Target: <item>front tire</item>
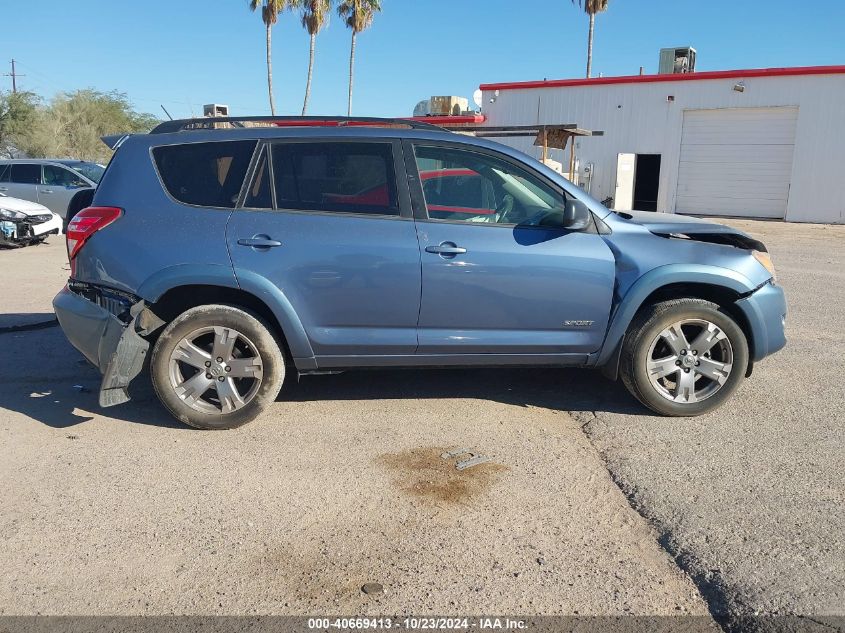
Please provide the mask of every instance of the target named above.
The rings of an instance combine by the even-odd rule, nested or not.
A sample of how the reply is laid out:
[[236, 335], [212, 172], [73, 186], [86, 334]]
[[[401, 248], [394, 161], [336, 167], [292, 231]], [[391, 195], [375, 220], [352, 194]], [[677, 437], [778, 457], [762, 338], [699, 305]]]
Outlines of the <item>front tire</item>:
[[232, 429], [253, 420], [275, 400], [281, 388], [285, 374], [285, 361], [279, 345], [269, 328], [260, 318], [240, 308], [224, 305], [206, 305], [187, 310], [165, 328], [154, 347], [150, 365], [152, 382], [157, 395], [166, 408], [179, 420], [192, 427], [210, 430]]
[[635, 320], [624, 341], [621, 358], [620, 371], [622, 380], [629, 392], [648, 408], [667, 416], [695, 416], [710, 412], [721, 406], [735, 391], [745, 376], [749, 360], [748, 343], [742, 330], [732, 318], [716, 304], [704, 300], [687, 298], [659, 303], [644, 309]]

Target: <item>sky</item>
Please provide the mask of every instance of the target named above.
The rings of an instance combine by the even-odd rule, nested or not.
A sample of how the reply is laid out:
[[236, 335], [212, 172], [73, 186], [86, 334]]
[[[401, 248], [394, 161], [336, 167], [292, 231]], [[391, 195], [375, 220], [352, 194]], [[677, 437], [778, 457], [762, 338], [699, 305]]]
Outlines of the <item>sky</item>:
[[[258, 13], [250, 13], [247, 0], [147, 0], [143, 2], [104, 0], [22, 2], [18, 0], [0, 0], [0, 74], [10, 72], [9, 59], [17, 59], [18, 87], [48, 98], [58, 92], [85, 88], [126, 93], [136, 109], [164, 118], [161, 104], [176, 118], [201, 115], [203, 103], [228, 103], [232, 115], [269, 114], [266, 83], [264, 28]], [[450, 0], [382, 0], [383, 12], [377, 15], [371, 29], [358, 36], [353, 113], [362, 116], [410, 116], [416, 103], [433, 95], [471, 96], [480, 83], [584, 77], [588, 19], [570, 0], [488, 0], [484, 2]], [[810, 11], [794, 0], [610, 0], [608, 12], [597, 15], [592, 74], [609, 76], [656, 72], [661, 47], [693, 45], [698, 51], [697, 70], [845, 64], [845, 4], [839, 0], [817, 0]], [[350, 32], [336, 15], [318, 37], [314, 83], [309, 114], [334, 115], [346, 113]], [[273, 67], [277, 114], [300, 114], [305, 86], [309, 40], [297, 14], [284, 14], [273, 30]], [[0, 75], [0, 90], [11, 89], [11, 78]]]

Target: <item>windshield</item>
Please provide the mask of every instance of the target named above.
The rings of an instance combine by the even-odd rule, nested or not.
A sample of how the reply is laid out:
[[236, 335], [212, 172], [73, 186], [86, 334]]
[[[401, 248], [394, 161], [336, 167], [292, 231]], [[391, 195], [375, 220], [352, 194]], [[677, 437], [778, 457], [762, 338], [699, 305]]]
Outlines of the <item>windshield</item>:
[[84, 162], [86, 163], [78, 163], [69, 165], [69, 167], [95, 183], [99, 183], [102, 176], [106, 168], [100, 164]]

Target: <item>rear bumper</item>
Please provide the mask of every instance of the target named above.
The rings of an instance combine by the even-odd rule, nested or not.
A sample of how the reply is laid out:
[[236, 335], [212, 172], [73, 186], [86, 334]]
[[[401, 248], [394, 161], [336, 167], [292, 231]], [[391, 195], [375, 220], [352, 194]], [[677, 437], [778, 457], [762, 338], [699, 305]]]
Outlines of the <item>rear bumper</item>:
[[131, 321], [126, 323], [104, 308], [65, 287], [52, 301], [56, 316], [66, 336], [73, 346], [100, 370], [103, 375], [99, 398], [101, 406], [109, 406], [129, 400], [128, 387], [132, 379], [140, 373], [149, 345], [147, 341], [139, 336], [135, 330], [135, 316], [144, 307], [141, 301], [132, 308]]
[[753, 340], [753, 350], [752, 361], [758, 361], [780, 350], [786, 345], [785, 328], [785, 322], [787, 311], [785, 296], [782, 288], [771, 281], [748, 296], [738, 301], [736, 305], [742, 311], [750, 326]]

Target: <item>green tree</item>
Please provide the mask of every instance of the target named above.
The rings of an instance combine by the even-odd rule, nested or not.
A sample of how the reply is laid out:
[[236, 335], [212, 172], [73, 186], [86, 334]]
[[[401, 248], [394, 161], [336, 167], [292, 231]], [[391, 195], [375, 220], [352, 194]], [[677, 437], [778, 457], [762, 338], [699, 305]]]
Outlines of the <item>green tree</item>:
[[260, 7], [262, 20], [265, 26], [266, 34], [266, 58], [268, 91], [271, 114], [275, 116], [275, 105], [272, 81], [272, 27], [277, 23], [279, 14], [295, 7], [299, 4], [301, 0], [249, 0], [249, 6], [252, 12], [257, 11]]
[[305, 0], [303, 5], [302, 22], [303, 26], [310, 35], [310, 49], [308, 70], [306, 87], [302, 111], [303, 116], [306, 114], [310, 98], [315, 58], [316, 37], [320, 30], [327, 24], [329, 16], [331, 10], [332, 0]]
[[586, 77], [590, 79], [592, 71], [592, 56], [594, 35], [595, 19], [596, 14], [607, 10], [609, 0], [572, 0], [574, 4], [578, 5], [581, 9], [582, 7], [589, 17], [589, 28], [588, 43], [587, 62]]
[[24, 153], [31, 144], [32, 135], [39, 119], [40, 97], [30, 92], [17, 92], [15, 93], [0, 93], [0, 155], [11, 158], [18, 152]]
[[348, 116], [352, 115], [352, 100], [354, 76], [354, 65], [357, 35], [371, 26], [376, 12], [381, 11], [381, 0], [341, 0], [338, 9], [338, 13], [352, 33], [349, 68], [348, 109]]
[[147, 132], [159, 122], [153, 115], [136, 112], [125, 94], [116, 91], [102, 92], [91, 89], [85, 89], [67, 93], [60, 93], [54, 97], [49, 106], [40, 110], [27, 146], [23, 150], [32, 157], [72, 158], [106, 163], [113, 152], [101, 142], [101, 137], [110, 134]]

